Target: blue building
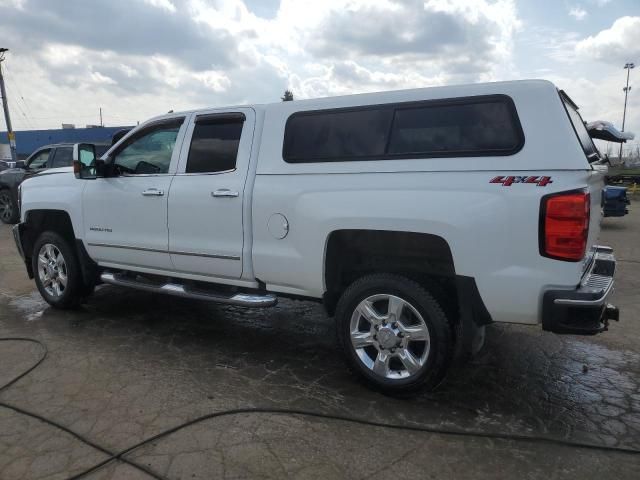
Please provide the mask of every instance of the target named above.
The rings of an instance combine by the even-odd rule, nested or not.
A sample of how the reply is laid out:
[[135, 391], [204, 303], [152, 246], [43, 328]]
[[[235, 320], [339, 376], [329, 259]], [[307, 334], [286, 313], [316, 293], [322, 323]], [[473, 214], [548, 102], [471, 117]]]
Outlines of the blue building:
[[[65, 129], [16, 131], [16, 144], [17, 154], [19, 159], [24, 159], [40, 147], [48, 144], [61, 143], [79, 143], [83, 142], [92, 143], [111, 143], [111, 139], [114, 133], [122, 129], [128, 129], [132, 126], [124, 126], [120, 127], [71, 128]], [[8, 138], [6, 130], [0, 133], [0, 143], [4, 143], [8, 144]]]

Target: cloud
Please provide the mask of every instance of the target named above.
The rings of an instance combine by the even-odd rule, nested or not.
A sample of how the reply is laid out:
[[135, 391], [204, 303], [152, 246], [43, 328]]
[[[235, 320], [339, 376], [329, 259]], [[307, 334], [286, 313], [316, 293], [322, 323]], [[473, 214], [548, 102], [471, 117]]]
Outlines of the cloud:
[[[227, 105], [278, 101], [285, 88], [293, 88], [296, 99], [353, 93], [516, 78], [538, 74], [558, 82], [582, 107], [585, 118], [620, 121], [622, 105], [621, 65], [640, 58], [640, 17], [622, 17], [608, 28], [589, 37], [549, 23], [521, 22], [514, 0], [199, 0], [64, 0], [0, 0], [0, 36], [11, 50], [6, 66], [10, 100], [15, 127], [58, 128], [60, 123], [97, 123], [100, 106], [107, 125], [128, 125], [167, 111]], [[639, 130], [640, 104], [630, 95], [627, 128]], [[595, 9], [599, 0], [580, 2], [586, 10]], [[21, 113], [18, 107], [29, 114], [29, 122]]]
[[631, 59], [640, 58], [640, 16], [627, 16], [616, 19], [610, 28], [601, 31], [580, 41], [576, 45], [576, 52], [581, 56], [610, 63], [623, 65]]
[[176, 8], [174, 4], [169, 0], [145, 0], [146, 3], [152, 6], [166, 10], [172, 13], [176, 13]]
[[96, 0], [89, 2], [82, 0], [65, 0], [64, 5], [46, 0], [22, 0], [20, 8], [3, 9], [0, 24], [10, 38], [20, 38], [24, 45], [20, 46], [22, 50], [38, 48], [44, 44], [53, 43], [76, 46], [98, 51], [108, 51], [125, 54], [173, 56], [192, 69], [207, 70], [214, 66], [231, 66], [238, 56], [237, 42], [230, 33], [223, 28], [216, 28], [193, 19], [187, 2], [182, 0], [178, 9], [168, 0]]
[[427, 10], [415, 3], [392, 9], [374, 8], [366, 7], [360, 10], [350, 11], [333, 11], [319, 28], [321, 34], [316, 41], [309, 45], [312, 50], [322, 56], [341, 58], [345, 56], [354, 57], [375, 55], [390, 56], [394, 55], [413, 56], [424, 58], [436, 58], [448, 50], [457, 48], [479, 52], [490, 50], [488, 34], [489, 25], [480, 24], [472, 25], [463, 18], [439, 11]]
[[[585, 121], [604, 120], [612, 122], [617, 128], [621, 128], [624, 98], [621, 86], [625, 84], [619, 70], [615, 74], [600, 76], [596, 79], [590, 79], [577, 76], [556, 76], [552, 74], [548, 78], [554, 82], [559, 88], [564, 89], [579, 106], [581, 115]], [[640, 133], [640, 100], [630, 95], [627, 111], [625, 130], [636, 133], [636, 139], [624, 144], [625, 151], [634, 150], [640, 146], [637, 140]], [[618, 156], [619, 144], [607, 142], [596, 142], [601, 151], [614, 156]]]
[[297, 98], [502, 79], [513, 71], [512, 51], [515, 34], [520, 26], [514, 0], [324, 0], [318, 3], [299, 0], [81, 0], [66, 0], [63, 4], [46, 0], [0, 0], [3, 7], [0, 17], [0, 37], [17, 39], [9, 62], [21, 89], [44, 118], [64, 117], [65, 122], [82, 123], [73, 119], [88, 116], [99, 106], [128, 122], [166, 111], [208, 106], [277, 101], [286, 87], [292, 87]]
[[402, 2], [352, 2], [351, 8], [337, 9], [328, 12], [309, 37], [307, 48], [318, 58], [360, 61], [372, 59], [392, 65], [412, 65], [427, 69], [429, 76], [441, 71], [462, 72], [476, 76], [490, 72], [494, 64], [505, 59], [511, 51], [510, 41], [518, 22], [513, 3], [508, 1], [491, 2], [479, 1], [471, 8], [469, 2], [461, 1], [444, 2], [439, 0], [411, 0]]
[[308, 75], [302, 76], [294, 73], [290, 78], [290, 86], [299, 98], [320, 97], [332, 95], [344, 95], [355, 92], [391, 90], [429, 85], [440, 85], [445, 83], [445, 74], [436, 73], [432, 76], [426, 76], [417, 68], [410, 72], [404, 71], [392, 72], [366, 68], [351, 60], [333, 62], [329, 65], [318, 63], [307, 66]]
[[588, 15], [587, 11], [582, 8], [578, 6], [577, 6], [570, 8], [569, 12], [568, 12], [570, 16], [579, 21], [584, 20], [587, 16]]

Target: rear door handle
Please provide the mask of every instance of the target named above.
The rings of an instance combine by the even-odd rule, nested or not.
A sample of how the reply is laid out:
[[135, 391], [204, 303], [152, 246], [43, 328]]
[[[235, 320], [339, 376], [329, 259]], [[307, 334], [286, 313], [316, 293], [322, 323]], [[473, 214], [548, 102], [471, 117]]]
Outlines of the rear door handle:
[[144, 196], [162, 196], [164, 195], [164, 191], [156, 188], [150, 188], [148, 189], [143, 191], [140, 193]]
[[228, 189], [219, 189], [212, 192], [211, 191], [211, 195], [214, 197], [224, 197], [231, 198], [240, 196], [238, 191], [232, 191]]

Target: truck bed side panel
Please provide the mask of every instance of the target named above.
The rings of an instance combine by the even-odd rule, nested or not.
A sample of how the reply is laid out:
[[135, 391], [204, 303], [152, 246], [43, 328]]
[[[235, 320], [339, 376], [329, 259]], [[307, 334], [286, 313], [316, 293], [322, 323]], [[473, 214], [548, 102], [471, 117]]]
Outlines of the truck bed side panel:
[[[501, 322], [538, 323], [542, 292], [549, 287], [574, 288], [578, 282], [583, 268], [581, 263], [562, 262], [541, 257], [538, 246], [539, 202], [543, 194], [583, 187], [588, 180], [589, 172], [551, 172], [553, 183], [543, 187], [532, 184], [516, 184], [507, 187], [489, 181], [505, 172], [424, 172], [385, 174], [283, 175], [260, 175], [256, 178], [253, 209], [254, 229], [253, 259], [256, 275], [273, 290], [321, 298], [324, 291], [324, 255], [327, 238], [332, 231], [343, 229], [364, 229], [418, 232], [441, 236], [448, 242], [453, 256], [456, 274], [475, 278], [480, 293], [493, 319]], [[268, 220], [275, 211], [289, 219], [290, 232], [282, 241], [273, 237], [267, 226]], [[532, 171], [521, 174], [536, 176], [541, 172]]]

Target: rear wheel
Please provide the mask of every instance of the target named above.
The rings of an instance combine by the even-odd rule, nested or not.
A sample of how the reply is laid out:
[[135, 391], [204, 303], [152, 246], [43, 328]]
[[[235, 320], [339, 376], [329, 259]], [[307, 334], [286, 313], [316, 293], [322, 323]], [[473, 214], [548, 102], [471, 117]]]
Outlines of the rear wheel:
[[41, 234], [35, 242], [32, 258], [32, 265], [37, 287], [44, 299], [54, 307], [62, 309], [74, 308], [80, 303], [83, 297], [83, 283], [78, 261], [74, 251], [66, 240], [56, 232], [47, 231]]
[[6, 224], [14, 224], [18, 221], [19, 217], [19, 210], [17, 205], [11, 193], [8, 189], [0, 190], [0, 221]]
[[451, 362], [453, 346], [450, 324], [444, 312], [433, 296], [421, 285], [404, 277], [388, 274], [372, 274], [355, 281], [344, 293], [338, 303], [336, 315], [339, 340], [344, 350], [350, 368], [361, 376], [369, 385], [388, 393], [399, 393], [424, 388], [433, 390], [443, 379]]

